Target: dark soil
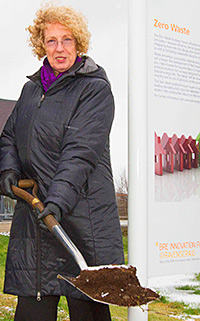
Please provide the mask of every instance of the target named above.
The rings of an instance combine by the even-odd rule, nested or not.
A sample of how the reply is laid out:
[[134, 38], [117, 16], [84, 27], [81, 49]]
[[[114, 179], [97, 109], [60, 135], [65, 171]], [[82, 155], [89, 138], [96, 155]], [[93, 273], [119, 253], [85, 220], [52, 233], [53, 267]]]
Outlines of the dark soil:
[[111, 304], [122, 306], [139, 306], [141, 305], [157, 299], [159, 295], [150, 289], [141, 287], [138, 279], [136, 275], [136, 268], [131, 266], [127, 267], [116, 267], [112, 266], [112, 268], [106, 267], [100, 269], [94, 270], [83, 270], [80, 275], [76, 278], [69, 278], [71, 283], [89, 296], [96, 300], [105, 302]]

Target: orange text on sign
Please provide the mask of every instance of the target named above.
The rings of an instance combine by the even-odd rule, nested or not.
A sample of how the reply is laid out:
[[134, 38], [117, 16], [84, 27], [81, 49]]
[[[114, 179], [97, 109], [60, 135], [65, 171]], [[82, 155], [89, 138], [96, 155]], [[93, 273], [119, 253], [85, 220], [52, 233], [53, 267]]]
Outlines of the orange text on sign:
[[171, 31], [183, 34], [190, 35], [190, 30], [184, 27], [180, 27], [178, 24], [174, 24], [170, 23], [171, 24], [161, 22], [157, 19], [154, 19], [154, 27], [159, 28], [165, 30], [171, 30]]

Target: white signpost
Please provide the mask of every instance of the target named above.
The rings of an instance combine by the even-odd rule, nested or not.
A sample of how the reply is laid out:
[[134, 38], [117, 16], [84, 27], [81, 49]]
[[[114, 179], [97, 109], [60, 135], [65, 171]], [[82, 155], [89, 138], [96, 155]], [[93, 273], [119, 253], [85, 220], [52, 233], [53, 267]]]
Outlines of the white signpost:
[[[142, 286], [148, 286], [148, 277], [170, 275], [192, 272], [199, 272], [200, 260], [200, 236], [199, 232], [200, 220], [200, 166], [194, 166], [197, 157], [196, 148], [196, 138], [200, 132], [200, 57], [199, 14], [200, 4], [198, 0], [187, 1], [183, 0], [129, 0], [128, 6], [129, 22], [129, 37], [128, 41], [129, 51], [129, 191], [129, 222], [128, 229], [129, 263], [137, 267], [138, 275]], [[137, 308], [129, 308], [129, 321], [143, 321], [148, 319], [148, 314]], [[160, 154], [155, 155], [155, 146], [161, 144]], [[160, 173], [155, 169], [159, 165]], [[173, 141], [177, 138], [178, 145]]]
[[[128, 231], [128, 243], [129, 263], [137, 267], [137, 274], [143, 287], [147, 285], [147, 277], [148, 273], [147, 268], [148, 264], [147, 257], [147, 202], [148, 204], [147, 183], [147, 40], [146, 27], [147, 19], [146, 0], [130, 0], [128, 9], [129, 13], [129, 35], [128, 39], [129, 53], [128, 57], [129, 61], [128, 69], [129, 79], [129, 86], [128, 88], [129, 96], [129, 171], [128, 212], [129, 210]], [[129, 320], [135, 320], [144, 321], [149, 317], [139, 308], [129, 308]]]
[[[200, 166], [195, 166], [196, 138], [200, 131], [200, 57], [199, 16], [200, 4], [198, 0], [172, 0], [164, 1], [148, 0], [148, 55], [148, 175], [148, 276], [168, 275], [192, 272], [199, 272], [200, 262], [200, 236], [199, 232], [200, 220], [199, 210], [200, 206]], [[168, 160], [167, 171], [163, 171], [162, 175], [155, 175], [155, 143], [154, 139], [155, 133], [161, 140], [167, 154], [161, 157]], [[184, 149], [183, 155], [184, 167], [180, 165], [181, 153]], [[175, 159], [179, 162], [179, 171], [175, 165]], [[193, 137], [193, 142], [187, 139]], [[174, 144], [179, 138], [178, 145]], [[166, 165], [163, 160], [162, 166]]]

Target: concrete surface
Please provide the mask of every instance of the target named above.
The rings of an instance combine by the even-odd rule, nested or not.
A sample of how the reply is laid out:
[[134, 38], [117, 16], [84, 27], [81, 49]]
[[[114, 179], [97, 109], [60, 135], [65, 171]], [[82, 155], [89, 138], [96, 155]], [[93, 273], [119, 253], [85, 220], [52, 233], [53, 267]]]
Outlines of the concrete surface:
[[11, 221], [6, 221], [4, 222], [0, 222], [0, 233], [8, 233], [10, 230], [11, 225]]

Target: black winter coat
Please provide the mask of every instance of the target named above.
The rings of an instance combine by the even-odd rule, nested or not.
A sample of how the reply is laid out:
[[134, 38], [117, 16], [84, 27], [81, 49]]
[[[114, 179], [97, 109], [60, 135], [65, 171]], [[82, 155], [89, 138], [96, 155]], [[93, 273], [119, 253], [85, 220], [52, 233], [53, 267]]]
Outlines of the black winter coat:
[[[114, 103], [109, 82], [103, 69], [95, 64], [91, 58], [85, 57], [73, 67], [70, 71], [55, 82], [49, 89], [44, 96], [40, 78], [40, 71], [33, 75], [25, 85], [13, 112], [7, 122], [0, 139], [0, 171], [13, 170], [19, 173], [22, 178], [33, 178], [38, 182], [39, 188], [38, 196], [44, 204], [52, 202], [58, 205], [62, 211], [62, 217], [61, 224], [83, 255], [88, 265], [120, 264], [124, 263], [122, 240], [110, 162], [109, 143], [109, 137], [114, 111]], [[4, 292], [21, 296], [52, 295], [65, 295], [78, 298], [84, 298], [80, 293], [65, 282], [57, 279], [58, 273], [76, 276], [81, 271], [70, 255], [59, 243], [49, 231], [44, 231], [40, 226], [30, 206], [22, 200], [18, 200], [13, 218], [7, 257]]]

